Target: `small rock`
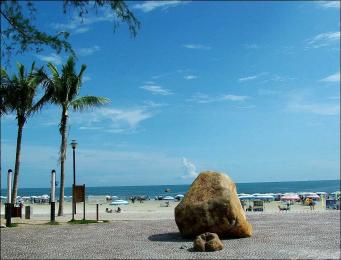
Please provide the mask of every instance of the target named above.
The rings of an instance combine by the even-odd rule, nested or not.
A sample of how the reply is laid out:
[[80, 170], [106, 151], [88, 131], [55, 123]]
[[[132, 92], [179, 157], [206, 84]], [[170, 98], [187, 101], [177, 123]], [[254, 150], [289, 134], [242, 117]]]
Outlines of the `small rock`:
[[200, 235], [196, 237], [196, 238], [193, 245], [195, 251], [204, 252], [210, 252], [215, 251], [222, 250], [224, 246], [216, 233], [211, 233], [207, 232], [205, 233]]
[[205, 242], [206, 244], [205, 238], [201, 237], [204, 235], [200, 235], [198, 236], [197, 236], [194, 242], [194, 245], [193, 246], [195, 251], [204, 252], [205, 250]]

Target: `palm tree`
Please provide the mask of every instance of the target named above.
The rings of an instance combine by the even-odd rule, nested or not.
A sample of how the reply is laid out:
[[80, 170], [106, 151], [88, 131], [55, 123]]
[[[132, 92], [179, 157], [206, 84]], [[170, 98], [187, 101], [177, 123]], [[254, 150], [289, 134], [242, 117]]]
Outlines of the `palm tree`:
[[11, 203], [15, 203], [16, 201], [19, 180], [21, 148], [23, 129], [27, 120], [32, 114], [38, 110], [36, 104], [40, 102], [40, 109], [45, 102], [41, 100], [36, 103], [34, 103], [37, 95], [37, 91], [40, 84], [39, 78], [35, 77], [35, 65], [34, 61], [28, 74], [26, 73], [24, 65], [18, 62], [17, 65], [18, 71], [18, 75], [8, 76], [7, 72], [1, 67], [1, 115], [7, 112], [15, 112], [18, 126], [16, 149], [15, 166], [13, 183], [12, 194], [12, 199]]
[[65, 165], [67, 145], [67, 137], [68, 113], [69, 108], [71, 107], [76, 111], [81, 111], [86, 108], [102, 105], [111, 101], [105, 97], [88, 96], [78, 97], [82, 84], [82, 77], [86, 68], [86, 65], [82, 65], [79, 73], [75, 73], [75, 63], [73, 58], [71, 55], [62, 67], [61, 74], [57, 70], [56, 66], [51, 63], [47, 65], [52, 75], [49, 77], [43, 72], [41, 72], [41, 78], [43, 79], [46, 90], [46, 100], [42, 100], [43, 103], [48, 99], [53, 104], [60, 106], [62, 111], [59, 130], [61, 135], [60, 156], [60, 167], [61, 172], [60, 179], [60, 196], [59, 201], [58, 216], [63, 216], [64, 200], [64, 193]]

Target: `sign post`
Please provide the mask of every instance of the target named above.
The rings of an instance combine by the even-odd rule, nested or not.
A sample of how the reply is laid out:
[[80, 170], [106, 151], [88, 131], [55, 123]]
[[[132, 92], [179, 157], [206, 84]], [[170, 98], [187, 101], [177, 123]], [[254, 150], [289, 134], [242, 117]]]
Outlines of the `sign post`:
[[[81, 202], [83, 202], [83, 220], [85, 220], [85, 185], [74, 185], [73, 188], [73, 197], [74, 203]], [[74, 210], [73, 212], [73, 220], [74, 218]]]

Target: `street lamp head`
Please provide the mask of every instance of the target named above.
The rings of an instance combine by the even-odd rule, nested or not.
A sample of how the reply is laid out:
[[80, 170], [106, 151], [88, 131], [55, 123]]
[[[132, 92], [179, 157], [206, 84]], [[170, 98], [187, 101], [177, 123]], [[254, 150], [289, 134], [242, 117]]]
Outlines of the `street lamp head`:
[[56, 172], [53, 168], [52, 173], [56, 173]]
[[8, 173], [12, 173], [12, 169], [10, 169], [9, 168]]
[[72, 142], [70, 144], [74, 150], [77, 146], [78, 144], [76, 141], [76, 140], [72, 140]]

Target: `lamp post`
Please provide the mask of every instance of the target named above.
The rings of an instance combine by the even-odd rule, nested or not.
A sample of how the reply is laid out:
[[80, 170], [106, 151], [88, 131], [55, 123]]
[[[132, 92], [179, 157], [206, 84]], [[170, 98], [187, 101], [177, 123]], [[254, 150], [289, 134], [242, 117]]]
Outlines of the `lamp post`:
[[75, 150], [78, 144], [76, 141], [77, 140], [72, 140], [72, 142], [70, 144], [73, 150], [73, 192], [72, 196], [73, 200], [73, 213], [72, 220], [74, 220], [74, 214], [76, 214], [76, 205], [74, 195], [74, 191], [76, 183], [76, 174], [75, 176], [76, 172], [75, 159]]
[[51, 173], [51, 212], [50, 221], [53, 222], [55, 221], [55, 192], [56, 176], [56, 171], [53, 169]]
[[12, 179], [12, 170], [10, 169], [8, 170], [7, 187], [7, 202], [5, 206], [7, 208], [5, 209], [6, 215], [6, 225], [7, 227], [11, 226], [11, 219], [13, 204], [11, 202], [11, 197]]

